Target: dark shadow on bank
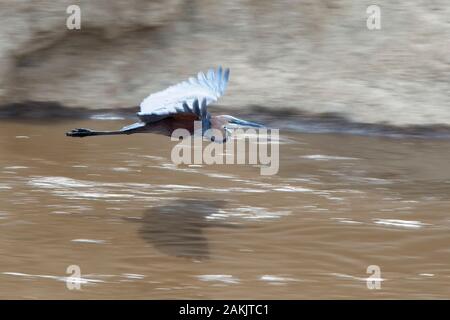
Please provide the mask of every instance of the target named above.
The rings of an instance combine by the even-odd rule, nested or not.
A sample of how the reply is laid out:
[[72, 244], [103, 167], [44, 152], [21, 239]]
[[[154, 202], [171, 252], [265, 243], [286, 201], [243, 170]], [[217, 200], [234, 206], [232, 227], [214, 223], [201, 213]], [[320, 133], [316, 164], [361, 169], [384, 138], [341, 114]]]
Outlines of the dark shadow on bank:
[[222, 200], [208, 200], [198, 199], [196, 200], [176, 200], [172, 203], [152, 208], [144, 212], [141, 223], [143, 224], [139, 230], [140, 235], [149, 243], [161, 252], [173, 256], [201, 259], [208, 259], [210, 255], [210, 248], [208, 240], [205, 234], [205, 228], [218, 227], [236, 228], [236, 226], [229, 223], [206, 219], [212, 214], [219, 213], [221, 209], [226, 206], [226, 202]]
[[[337, 113], [314, 113], [288, 108], [272, 108], [254, 105], [234, 111], [236, 116], [242, 118], [249, 118], [256, 122], [262, 123], [271, 128], [278, 128], [285, 131], [305, 133], [347, 134], [369, 136], [380, 136], [394, 138], [425, 138], [450, 139], [450, 126], [444, 124], [440, 125], [422, 125], [396, 126], [380, 123], [373, 124], [350, 121], [345, 115]], [[132, 106], [116, 109], [97, 109], [82, 107], [68, 107], [54, 101], [25, 101], [0, 105], [0, 120], [29, 121], [47, 123], [51, 121], [70, 122], [89, 119], [100, 114], [109, 114], [131, 120], [136, 118], [136, 114], [139, 110], [139, 106]], [[229, 109], [217, 106], [215, 109], [217, 113], [228, 113]]]
[[112, 114], [131, 119], [136, 117], [135, 113], [139, 110], [139, 106], [117, 109], [96, 109], [80, 107], [67, 107], [57, 102], [49, 101], [27, 101], [23, 102], [13, 103], [0, 105], [0, 119], [19, 121], [48, 122], [50, 121], [55, 122], [71, 122], [75, 120], [80, 120], [89, 119], [93, 116], [100, 114]]

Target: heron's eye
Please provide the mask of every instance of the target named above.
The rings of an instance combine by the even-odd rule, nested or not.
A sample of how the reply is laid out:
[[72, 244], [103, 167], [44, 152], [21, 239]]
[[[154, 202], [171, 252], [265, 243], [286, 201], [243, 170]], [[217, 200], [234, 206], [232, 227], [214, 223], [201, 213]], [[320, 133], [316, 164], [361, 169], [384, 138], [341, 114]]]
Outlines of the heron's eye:
[[213, 135], [211, 138], [212, 143], [213, 142], [215, 141], [215, 137]]

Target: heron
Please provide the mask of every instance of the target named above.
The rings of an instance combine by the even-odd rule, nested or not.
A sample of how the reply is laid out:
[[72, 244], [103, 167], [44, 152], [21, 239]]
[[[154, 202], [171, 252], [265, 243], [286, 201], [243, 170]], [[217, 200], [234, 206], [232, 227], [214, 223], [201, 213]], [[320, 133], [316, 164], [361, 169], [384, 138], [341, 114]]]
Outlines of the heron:
[[[211, 68], [205, 73], [199, 72], [196, 77], [191, 77], [187, 80], [156, 93], [151, 94], [140, 103], [140, 110], [137, 114], [140, 121], [115, 131], [99, 131], [83, 128], [73, 129], [65, 134], [71, 137], [78, 137], [131, 134], [138, 133], [154, 133], [169, 136], [177, 129], [185, 129], [192, 135], [200, 135], [204, 138], [214, 142], [224, 143], [228, 140], [234, 128], [244, 127], [263, 128], [261, 124], [244, 120], [228, 115], [212, 116], [208, 111], [207, 106], [216, 101], [224, 94], [229, 81], [230, 69], [219, 67], [215, 69]], [[210, 129], [219, 130], [221, 139], [216, 139], [217, 134], [212, 134]], [[201, 132], [197, 132], [195, 121], [201, 122]]]

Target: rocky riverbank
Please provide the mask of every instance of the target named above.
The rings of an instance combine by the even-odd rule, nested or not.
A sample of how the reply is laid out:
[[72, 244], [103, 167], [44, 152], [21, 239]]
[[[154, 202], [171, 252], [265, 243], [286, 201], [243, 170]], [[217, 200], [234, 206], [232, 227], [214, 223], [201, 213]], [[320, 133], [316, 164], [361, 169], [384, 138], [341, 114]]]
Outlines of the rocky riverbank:
[[245, 109], [258, 104], [269, 110], [292, 110], [314, 114], [335, 113], [352, 122], [401, 126], [450, 125], [450, 99], [448, 93], [450, 77], [450, 39], [449, 8], [445, 1], [424, 2], [416, 0], [403, 4], [382, 0], [376, 2], [381, 10], [381, 30], [368, 30], [366, 25], [368, 1], [333, 0], [311, 1], [253, 1], [235, 0], [212, 2], [207, 0], [133, 1], [79, 1], [81, 12], [81, 30], [66, 29], [67, 9], [71, 1], [0, 2], [0, 104], [4, 106], [31, 101], [31, 106], [38, 108], [54, 102], [70, 108], [106, 109], [129, 108], [138, 105], [145, 96], [207, 68], [221, 64], [231, 68], [231, 81], [226, 95], [219, 103], [225, 108]]

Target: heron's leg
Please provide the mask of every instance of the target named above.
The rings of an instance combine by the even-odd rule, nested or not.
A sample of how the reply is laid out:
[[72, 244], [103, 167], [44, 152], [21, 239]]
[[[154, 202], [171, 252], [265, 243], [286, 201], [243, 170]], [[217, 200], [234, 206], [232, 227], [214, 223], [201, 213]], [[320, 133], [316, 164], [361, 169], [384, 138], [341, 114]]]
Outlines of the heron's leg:
[[118, 131], [95, 131], [90, 129], [82, 128], [78, 128], [72, 130], [68, 132], [66, 132], [66, 136], [75, 137], [85, 137], [90, 136], [107, 135], [111, 135], [124, 134], [124, 132]]
[[140, 123], [135, 123], [131, 125], [123, 127], [122, 129], [115, 131], [97, 131], [89, 129], [84, 128], [80, 128], [74, 129], [66, 133], [66, 136], [75, 137], [97, 136], [102, 135], [110, 135], [131, 134], [141, 132], [146, 130], [142, 130], [146, 127], [146, 123], [144, 123], [138, 122]]

